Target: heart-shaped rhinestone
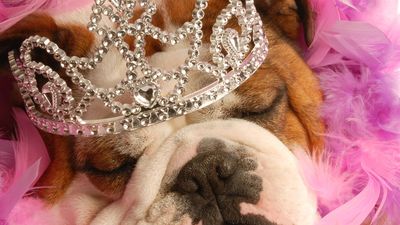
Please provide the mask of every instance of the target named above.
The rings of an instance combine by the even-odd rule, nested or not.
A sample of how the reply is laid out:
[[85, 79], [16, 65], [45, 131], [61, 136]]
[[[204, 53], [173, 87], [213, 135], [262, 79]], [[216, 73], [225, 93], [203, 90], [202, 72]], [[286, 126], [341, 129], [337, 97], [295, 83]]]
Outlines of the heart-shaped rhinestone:
[[154, 106], [156, 104], [159, 94], [157, 85], [153, 83], [147, 83], [138, 88], [134, 94], [134, 98], [136, 102], [137, 103], [141, 106], [146, 108], [150, 108]]

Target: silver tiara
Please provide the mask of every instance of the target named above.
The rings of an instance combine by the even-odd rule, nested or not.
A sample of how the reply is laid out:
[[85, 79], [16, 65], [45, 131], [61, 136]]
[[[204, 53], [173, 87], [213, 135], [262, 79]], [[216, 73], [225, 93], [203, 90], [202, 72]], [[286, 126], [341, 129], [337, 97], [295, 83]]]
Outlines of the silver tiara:
[[[265, 36], [261, 19], [255, 8], [253, 0], [246, 0], [245, 5], [239, 0], [231, 0], [221, 12], [212, 28], [209, 51], [212, 56], [208, 63], [199, 59], [203, 36], [202, 21], [205, 15], [204, 11], [208, 5], [208, 0], [197, 0], [191, 21], [186, 22], [174, 32], [165, 32], [151, 23], [152, 17], [156, 12], [156, 4], [146, 0], [94, 0], [88, 30], [100, 36], [102, 41], [92, 56], [84, 57], [69, 56], [53, 42], [44, 37], [32, 36], [25, 40], [20, 48], [20, 56], [13, 52], [9, 52], [9, 61], [26, 106], [27, 113], [36, 126], [47, 132], [62, 135], [99, 136], [133, 130], [155, 124], [199, 110], [217, 101], [235, 89], [255, 73], [265, 59], [268, 52], [268, 42]], [[164, 44], [175, 45], [186, 40], [191, 41], [188, 56], [182, 65], [171, 71], [166, 71], [151, 66], [145, 56], [145, 36], [150, 36]], [[126, 77], [113, 88], [97, 87], [81, 74], [96, 68], [110, 48], [116, 48], [126, 62]], [[83, 95], [78, 98], [73, 96], [73, 90], [59, 74], [43, 63], [32, 60], [32, 49], [44, 49], [58, 61], [70, 80]], [[213, 77], [215, 81], [187, 94], [185, 88], [190, 78], [188, 74], [193, 71], [201, 72], [199, 76], [206, 74]], [[85, 114], [95, 99], [100, 100], [113, 114], [108, 118], [85, 119]], [[162, 91], [162, 82], [171, 81], [176, 83], [174, 88], [163, 96]], [[229, 21], [236, 16], [241, 32], [226, 27]], [[137, 20], [132, 22], [134, 10], [138, 6], [144, 8], [143, 12]], [[111, 28], [98, 24], [105, 16], [116, 25]], [[127, 36], [135, 37], [134, 50], [130, 50], [129, 45], [123, 40]], [[36, 78], [39, 74], [48, 81], [42, 87], [38, 87]], [[128, 93], [131, 97], [131, 103], [123, 103], [117, 98]], [[144, 74], [140, 78], [137, 74]]]

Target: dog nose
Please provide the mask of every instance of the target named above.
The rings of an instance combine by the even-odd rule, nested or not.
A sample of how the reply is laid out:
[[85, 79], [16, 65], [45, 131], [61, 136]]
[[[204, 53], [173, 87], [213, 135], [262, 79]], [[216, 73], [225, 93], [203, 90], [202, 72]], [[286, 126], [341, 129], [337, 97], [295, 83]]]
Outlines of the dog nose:
[[240, 210], [240, 204], [244, 202], [247, 203], [256, 204], [260, 199], [260, 194], [262, 190], [262, 179], [253, 172], [257, 167], [256, 161], [245, 155], [245, 148], [230, 147], [221, 140], [212, 138], [205, 138], [200, 143], [197, 150], [198, 154], [184, 166], [179, 173], [174, 186], [175, 191], [181, 194], [188, 203], [191, 208], [189, 211], [195, 222], [200, 222], [204, 225], [235, 224], [258, 225], [266, 225], [273, 224], [260, 215], [241, 215]]

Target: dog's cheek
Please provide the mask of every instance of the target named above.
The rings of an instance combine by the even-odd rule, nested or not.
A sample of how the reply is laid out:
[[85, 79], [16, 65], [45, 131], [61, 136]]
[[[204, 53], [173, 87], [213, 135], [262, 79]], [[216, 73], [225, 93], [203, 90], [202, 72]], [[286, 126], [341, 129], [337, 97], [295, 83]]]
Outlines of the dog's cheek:
[[288, 100], [286, 96], [281, 99], [282, 103], [277, 105], [269, 111], [261, 115], [245, 117], [244, 119], [254, 122], [268, 130], [278, 137], [289, 149], [300, 146], [306, 150], [310, 145], [308, 136], [306, 130], [298, 118], [289, 106]]
[[136, 162], [142, 153], [141, 150], [143, 146], [131, 142], [129, 134], [121, 134], [119, 135], [109, 135], [101, 137], [81, 137], [77, 138], [73, 149], [73, 161], [75, 170], [86, 175], [90, 181], [97, 189], [111, 198], [117, 198], [121, 196], [136, 164]]
[[130, 177], [134, 167], [130, 167], [130, 168], [120, 173], [116, 174], [104, 174], [90, 173], [86, 173], [87, 176], [92, 184], [96, 186], [96, 188], [97, 188], [106, 195], [110, 197], [115, 199], [121, 197], [129, 180]]
[[56, 203], [64, 194], [73, 180], [75, 175], [75, 171], [72, 164], [72, 157], [73, 137], [64, 137], [41, 132], [44, 141], [47, 147], [51, 159], [51, 163], [39, 181], [37, 186], [44, 188], [40, 188], [38, 193], [40, 197], [46, 201], [51, 204]]
[[286, 114], [285, 122], [286, 126], [282, 132], [286, 140], [284, 142], [289, 148], [301, 146], [305, 149], [307, 149], [310, 144], [306, 129], [302, 125], [300, 121], [293, 111], [289, 110]]
[[[243, 202], [239, 205], [241, 214], [246, 215], [253, 214], [260, 215], [278, 224], [285, 224], [308, 225], [313, 224], [318, 220], [319, 216], [316, 205], [316, 199], [307, 188], [304, 183], [303, 179], [300, 174], [295, 157], [291, 154], [282, 155], [280, 154], [264, 154], [250, 149], [249, 154], [256, 158], [258, 163], [258, 167], [253, 173], [261, 178], [262, 182], [262, 190], [259, 194], [260, 198], [258, 202], [254, 204]], [[284, 150], [288, 153], [288, 149]]]

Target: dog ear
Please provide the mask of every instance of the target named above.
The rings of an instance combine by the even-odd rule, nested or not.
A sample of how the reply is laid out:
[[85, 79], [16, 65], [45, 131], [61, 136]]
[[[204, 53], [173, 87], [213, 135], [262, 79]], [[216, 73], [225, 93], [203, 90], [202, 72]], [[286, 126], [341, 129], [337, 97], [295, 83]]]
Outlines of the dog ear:
[[311, 45], [312, 42], [315, 34], [315, 26], [314, 19], [315, 19], [309, 0], [296, 0], [296, 4], [298, 9], [298, 13], [303, 25], [304, 35], [307, 45]]
[[304, 37], [307, 44], [310, 45], [313, 39], [315, 26], [314, 22], [314, 18], [309, 0], [255, 0], [256, 7], [260, 14], [267, 18], [271, 20], [285, 35], [294, 40], [298, 40], [302, 31], [304, 32]]

